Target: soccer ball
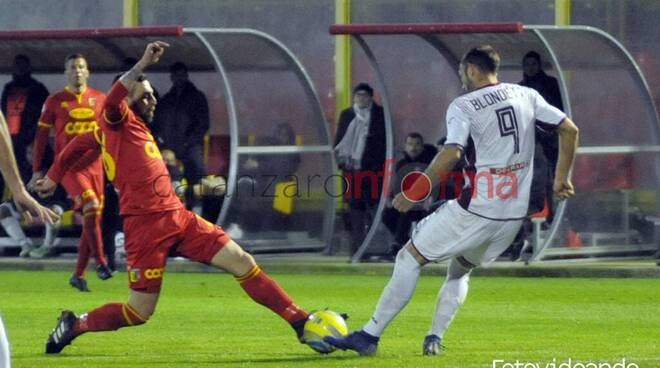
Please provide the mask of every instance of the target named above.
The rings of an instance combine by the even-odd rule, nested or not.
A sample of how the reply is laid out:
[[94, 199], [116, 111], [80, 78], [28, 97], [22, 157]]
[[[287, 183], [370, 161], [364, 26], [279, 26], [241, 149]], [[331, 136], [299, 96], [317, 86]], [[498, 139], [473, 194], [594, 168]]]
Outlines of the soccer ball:
[[337, 313], [326, 309], [327, 310], [318, 311], [310, 314], [304, 326], [304, 332], [303, 337], [306, 343], [314, 350], [323, 354], [329, 354], [336, 349], [322, 339], [327, 336], [341, 337], [348, 335], [348, 328], [343, 317]]

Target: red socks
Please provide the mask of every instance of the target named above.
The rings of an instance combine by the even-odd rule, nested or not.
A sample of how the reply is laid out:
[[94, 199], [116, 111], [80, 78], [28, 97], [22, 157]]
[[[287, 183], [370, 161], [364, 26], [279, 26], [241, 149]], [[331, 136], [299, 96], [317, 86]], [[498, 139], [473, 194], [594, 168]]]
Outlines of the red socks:
[[109, 331], [116, 330], [123, 327], [140, 325], [146, 322], [131, 306], [125, 303], [109, 303], [79, 317], [74, 327], [74, 332], [78, 335], [86, 332], [101, 331]]
[[270, 309], [288, 322], [293, 323], [306, 318], [309, 314], [297, 306], [283, 289], [271, 278], [256, 265], [249, 272], [242, 276], [236, 277], [237, 280], [248, 295], [256, 302]]
[[77, 277], [83, 277], [85, 269], [89, 261], [90, 255], [94, 257], [97, 265], [106, 264], [106, 260], [103, 252], [103, 248], [100, 225], [101, 221], [100, 210], [91, 209], [84, 213], [82, 232], [78, 247], [78, 255], [75, 273]]

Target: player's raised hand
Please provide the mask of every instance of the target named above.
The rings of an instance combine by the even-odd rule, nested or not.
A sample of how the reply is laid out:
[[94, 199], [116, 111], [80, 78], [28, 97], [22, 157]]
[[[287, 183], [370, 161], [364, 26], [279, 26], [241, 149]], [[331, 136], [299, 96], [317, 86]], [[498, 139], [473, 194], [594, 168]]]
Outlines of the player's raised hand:
[[156, 64], [164, 53], [165, 49], [170, 46], [168, 43], [161, 41], [156, 41], [148, 44], [144, 53], [141, 60], [146, 66]]
[[43, 178], [37, 180], [34, 186], [34, 189], [38, 194], [41, 198], [46, 198], [52, 196], [56, 189], [57, 184], [47, 176]]
[[553, 186], [553, 190], [555, 195], [559, 200], [563, 200], [572, 197], [575, 193], [574, 188], [570, 180], [561, 181], [561, 180], [555, 179]]
[[14, 201], [19, 211], [21, 212], [28, 222], [32, 222], [34, 215], [46, 223], [53, 224], [59, 220], [60, 216], [48, 208], [40, 205], [26, 190], [24, 190], [14, 194]]

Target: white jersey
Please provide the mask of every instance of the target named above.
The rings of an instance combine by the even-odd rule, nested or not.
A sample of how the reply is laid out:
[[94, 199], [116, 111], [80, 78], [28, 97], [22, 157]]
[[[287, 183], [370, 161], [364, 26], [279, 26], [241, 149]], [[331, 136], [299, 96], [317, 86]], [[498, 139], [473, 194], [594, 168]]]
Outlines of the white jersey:
[[[559, 125], [566, 116], [563, 112], [547, 103], [536, 90], [519, 85], [506, 83], [499, 83], [478, 89], [457, 98], [450, 105], [447, 112], [447, 139], [445, 144], [456, 144], [462, 146], [470, 164], [476, 169], [470, 176], [469, 190], [463, 192], [458, 201], [463, 208], [476, 215], [494, 220], [511, 220], [524, 218], [527, 214], [533, 171], [533, 160], [535, 149], [535, 120], [555, 126]], [[467, 144], [471, 138], [473, 145]]]

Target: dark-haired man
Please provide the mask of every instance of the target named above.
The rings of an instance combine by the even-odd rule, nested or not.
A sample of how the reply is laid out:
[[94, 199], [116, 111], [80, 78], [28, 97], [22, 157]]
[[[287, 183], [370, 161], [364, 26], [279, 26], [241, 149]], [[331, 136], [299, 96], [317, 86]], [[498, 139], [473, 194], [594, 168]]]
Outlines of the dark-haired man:
[[[58, 154], [78, 135], [93, 131], [100, 119], [105, 97], [103, 93], [88, 86], [89, 72], [87, 61], [82, 54], [72, 54], [65, 58], [65, 73], [67, 84], [64, 89], [48, 97], [46, 101], [39, 121], [33, 149], [33, 175], [27, 187], [33, 187], [37, 180], [42, 178], [46, 169], [43, 165], [45, 151], [51, 129], [55, 128], [55, 153]], [[84, 170], [65, 176], [62, 181], [62, 185], [75, 205], [75, 209], [83, 213], [82, 233], [78, 245], [78, 257], [75, 271], [69, 281], [71, 286], [83, 292], [90, 291], [83, 276], [91, 255], [95, 258], [97, 275], [103, 281], [113, 276], [108, 267], [103, 252], [101, 228], [101, 217], [103, 202], [104, 184], [102, 163], [99, 157]], [[37, 249], [36, 252], [47, 253], [51, 249]]]
[[[23, 180], [29, 180], [31, 172], [27, 154], [27, 149], [33, 142], [42, 105], [48, 96], [49, 92], [43, 84], [32, 77], [31, 72], [31, 62], [28, 56], [19, 54], [14, 57], [12, 80], [4, 86], [2, 93], [1, 108], [5, 115], [16, 156], [16, 160]], [[4, 186], [0, 178], [0, 197]]]
[[168, 44], [158, 41], [148, 44], [141, 59], [114, 84], [107, 97], [100, 129], [95, 131], [95, 141], [89, 134], [78, 137], [64, 150], [46, 176], [36, 184], [41, 195], [51, 194], [61, 176], [63, 168], [78, 163], [89, 154], [96, 155], [100, 144], [107, 176], [119, 191], [126, 241], [128, 281], [131, 289], [127, 303], [109, 303], [78, 317], [71, 311], [63, 311], [47, 341], [46, 353], [53, 354], [58, 353], [80, 335], [90, 332], [113, 331], [121, 328], [141, 325], [147, 322], [154, 312], [159, 298], [168, 255], [172, 253], [225, 270], [233, 274], [244, 290], [254, 301], [267, 307], [291, 325], [302, 343], [303, 328], [309, 313], [296, 305], [286, 292], [257, 265], [254, 258], [229, 237], [220, 226], [210, 223], [183, 207], [172, 186], [170, 177], [160, 151], [149, 129], [157, 103], [150, 83], [144, 76], [144, 69], [158, 62]]
[[[204, 94], [190, 81], [187, 66], [182, 62], [175, 62], [170, 67], [170, 78], [172, 82], [172, 88], [159, 100], [157, 112], [154, 118], [153, 131], [163, 149], [171, 149], [175, 154], [177, 159], [182, 161], [184, 168], [183, 174], [189, 186], [197, 185], [207, 172], [204, 162], [203, 151], [204, 137], [208, 130], [210, 125], [208, 102]], [[194, 199], [187, 197], [188, 206], [193, 205]]]
[[535, 121], [539, 120], [558, 129], [560, 140], [560, 151], [554, 185], [555, 194], [560, 200], [574, 196], [573, 186], [568, 176], [573, 163], [578, 142], [578, 128], [564, 113], [547, 103], [535, 90], [518, 85], [498, 82], [497, 74], [500, 57], [491, 46], [481, 46], [470, 50], [460, 59], [459, 74], [467, 93], [453, 100], [447, 111], [447, 139], [441, 151], [425, 171], [426, 176], [420, 176], [407, 191], [399, 194], [393, 201], [393, 207], [405, 213], [429, 194], [431, 187], [446, 178], [464, 153], [472, 167], [471, 190], [463, 192], [459, 198], [448, 202], [420, 222], [410, 240], [397, 256], [392, 277], [383, 292], [373, 315], [363, 328], [343, 338], [326, 337], [325, 341], [341, 349], [352, 349], [363, 355], [375, 354], [380, 335], [412, 297], [422, 266], [429, 262], [449, 260], [447, 277], [440, 291], [431, 328], [423, 343], [423, 355], [438, 355], [442, 350], [441, 339], [467, 295], [469, 275], [473, 268], [493, 261], [511, 243], [527, 213], [535, 147]]
[[380, 196], [382, 185], [382, 172], [385, 164], [386, 144], [385, 124], [383, 108], [374, 101], [374, 90], [368, 83], [359, 83], [353, 89], [353, 105], [341, 112], [338, 122], [334, 145], [335, 156], [339, 167], [343, 172], [349, 187], [346, 196], [349, 208], [349, 213], [351, 232], [351, 254], [355, 253], [362, 242], [372, 221]]

